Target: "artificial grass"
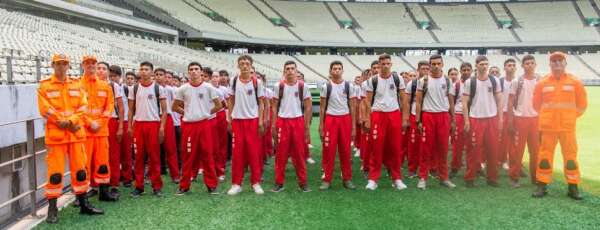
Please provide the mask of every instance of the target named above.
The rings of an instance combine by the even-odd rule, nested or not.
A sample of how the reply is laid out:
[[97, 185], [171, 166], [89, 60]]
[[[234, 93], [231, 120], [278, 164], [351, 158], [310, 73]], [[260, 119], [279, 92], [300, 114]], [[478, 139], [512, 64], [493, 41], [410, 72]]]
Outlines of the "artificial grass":
[[[233, 197], [225, 194], [230, 185], [229, 174], [226, 182], [218, 187], [222, 195], [212, 196], [206, 193], [201, 178], [192, 185], [192, 193], [182, 197], [174, 196], [177, 186], [169, 182], [168, 177], [164, 177], [164, 198], [153, 197], [149, 192], [137, 199], [129, 197], [130, 189], [121, 189], [121, 201], [114, 203], [99, 203], [95, 197], [91, 199], [94, 204], [106, 210], [106, 215], [93, 217], [78, 215], [78, 208], [68, 207], [59, 212], [60, 221], [57, 225], [39, 224], [38, 229], [596, 229], [600, 228], [600, 169], [600, 159], [593, 153], [600, 153], [600, 148], [595, 142], [599, 140], [600, 126], [597, 119], [600, 115], [600, 99], [600, 88], [588, 87], [589, 108], [586, 114], [578, 122], [579, 157], [583, 180], [582, 185], [585, 200], [577, 202], [566, 197], [566, 187], [562, 173], [562, 158], [558, 147], [555, 157], [555, 183], [550, 185], [548, 197], [536, 200], [530, 196], [534, 187], [528, 184], [529, 179], [522, 179], [524, 186], [518, 189], [510, 188], [505, 170], [501, 170], [500, 188], [486, 187], [484, 179], [478, 179], [476, 188], [470, 189], [465, 188], [461, 172], [454, 182], [459, 186], [452, 190], [439, 186], [435, 180], [430, 180], [426, 192], [416, 189], [417, 179], [404, 179], [410, 188], [400, 192], [392, 188], [390, 179], [383, 176], [376, 191], [368, 191], [363, 188], [366, 182], [359, 170], [360, 161], [354, 157], [354, 182], [359, 188], [355, 191], [345, 190], [341, 185], [339, 168], [337, 164], [332, 188], [328, 191], [318, 191], [321, 176], [320, 163], [320, 144], [317, 133], [318, 119], [313, 122], [312, 130], [313, 155], [318, 164], [308, 165], [308, 179], [313, 192], [303, 193], [298, 190], [293, 167], [289, 163], [286, 178], [285, 191], [277, 194], [269, 192], [273, 182], [273, 160], [265, 169], [264, 196], [256, 196], [246, 181], [241, 194]], [[148, 185], [145, 190], [151, 191]]]

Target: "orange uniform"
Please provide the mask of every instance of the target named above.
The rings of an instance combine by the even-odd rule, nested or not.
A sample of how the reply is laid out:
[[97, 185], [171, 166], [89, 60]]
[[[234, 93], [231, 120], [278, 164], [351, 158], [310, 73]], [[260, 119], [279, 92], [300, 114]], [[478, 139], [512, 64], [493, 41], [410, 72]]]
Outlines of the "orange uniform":
[[[88, 107], [85, 118], [85, 125], [87, 136], [86, 146], [87, 162], [88, 169], [93, 180], [92, 185], [99, 184], [108, 184], [110, 179], [109, 166], [108, 123], [114, 109], [114, 98], [112, 89], [106, 81], [100, 80], [97, 76], [89, 75], [84, 75], [80, 81], [83, 89], [86, 93], [88, 103]], [[97, 133], [92, 132], [92, 126], [99, 126]]]
[[[86, 171], [86, 157], [84, 147], [84, 143], [86, 139], [86, 133], [84, 127], [84, 114], [87, 108], [87, 101], [82, 90], [79, 82], [75, 79], [65, 77], [64, 81], [59, 81], [53, 74], [47, 78], [40, 81], [38, 92], [38, 105], [40, 114], [46, 119], [45, 138], [45, 143], [47, 147], [47, 156], [46, 160], [48, 167], [48, 181], [45, 194], [48, 199], [58, 198], [62, 192], [62, 181], [64, 170], [65, 158], [69, 158], [69, 167], [71, 171], [71, 183], [74, 193], [79, 194], [87, 193], [89, 182]], [[58, 125], [59, 121], [69, 121], [72, 127], [78, 126], [82, 127], [77, 130], [70, 128], [61, 129]], [[55, 58], [63, 61], [69, 61], [64, 56]]]
[[576, 77], [570, 74], [566, 73], [558, 78], [550, 73], [537, 83], [535, 89], [533, 97], [533, 104], [534, 108], [539, 114], [539, 127], [541, 135], [541, 145], [539, 151], [538, 164], [536, 172], [538, 181], [547, 184], [552, 181], [552, 172], [554, 151], [557, 143], [560, 142], [563, 158], [565, 175], [568, 183], [576, 185], [580, 182], [579, 166], [577, 160], [576, 125], [577, 118], [581, 116], [587, 107], [587, 97], [585, 89], [582, 82]]

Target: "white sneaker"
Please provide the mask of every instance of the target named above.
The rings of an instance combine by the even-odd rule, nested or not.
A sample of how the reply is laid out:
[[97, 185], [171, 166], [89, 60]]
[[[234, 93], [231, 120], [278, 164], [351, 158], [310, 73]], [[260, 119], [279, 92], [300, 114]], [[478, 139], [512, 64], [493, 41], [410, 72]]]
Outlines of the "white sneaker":
[[226, 177], [225, 179], [225, 175], [220, 176], [218, 178], [219, 182], [221, 182], [225, 181]]
[[203, 169], [199, 169], [198, 174], [199, 175], [203, 175]]
[[417, 185], [417, 188], [420, 189], [425, 190], [426, 188], [426, 181], [424, 179], [420, 179]]
[[447, 181], [444, 181], [440, 183], [441, 185], [446, 187], [449, 188], [454, 188], [457, 186], [449, 180], [445, 180]]
[[354, 157], [360, 157], [360, 151], [358, 148], [355, 152]]
[[242, 192], [242, 189], [240, 185], [233, 184], [231, 188], [228, 190], [227, 194], [230, 195], [236, 195], [241, 192]]
[[395, 180], [393, 186], [394, 187], [399, 190], [403, 190], [407, 188], [407, 187], [403, 182], [402, 180]]
[[257, 195], [261, 195], [264, 194], [264, 191], [260, 185], [261, 184], [256, 183], [258, 184], [254, 184], [252, 187], [254, 191]]
[[315, 148], [314, 147], [312, 144], [308, 144], [308, 148], [311, 149]]
[[376, 190], [377, 186], [377, 183], [376, 182], [372, 180], [368, 180], [368, 183], [365, 188], [368, 190], [372, 190], [372, 191]]
[[315, 164], [316, 163], [314, 159], [310, 157], [305, 161], [310, 164]]
[[509, 170], [509, 166], [507, 162], [505, 162], [502, 164], [502, 168], [505, 170]]

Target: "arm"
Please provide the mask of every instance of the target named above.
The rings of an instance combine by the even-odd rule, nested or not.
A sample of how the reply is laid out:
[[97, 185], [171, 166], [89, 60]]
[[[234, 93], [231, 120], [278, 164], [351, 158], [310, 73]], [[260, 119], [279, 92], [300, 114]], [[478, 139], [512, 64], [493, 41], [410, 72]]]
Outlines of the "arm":
[[538, 113], [540, 113], [541, 109], [542, 99], [542, 91], [543, 85], [538, 82], [535, 87], [533, 95], [533, 106], [534, 110]]
[[231, 125], [232, 119], [232, 113], [235, 101], [235, 96], [231, 95], [231, 96], [227, 98], [227, 105], [228, 109], [226, 115], [227, 113], [228, 123], [228, 129], [231, 133], [232, 129]]
[[455, 106], [454, 95], [448, 94], [449, 105], [450, 121], [451, 131], [451, 135], [453, 135], [454, 134], [456, 129], [455, 114]]
[[371, 102], [373, 97], [373, 92], [371, 91], [367, 91], [366, 99], [364, 104], [365, 104], [364, 108], [365, 114], [364, 113], [365, 120], [364, 118], [365, 124], [365, 129], [370, 130], [371, 126], [371, 116], [372, 110], [370, 105], [369, 107], [369, 102]]
[[166, 99], [162, 98], [164, 99], [160, 99], [160, 103], [161, 111], [163, 111], [163, 112], [160, 117], [159, 140], [159, 143], [163, 143], [164, 137], [165, 127], [167, 116], [166, 103]]
[[577, 117], [579, 117], [584, 114], [584, 113], [586, 110], [588, 105], [587, 98], [587, 93], [584, 87], [581, 83], [582, 82], [578, 82], [575, 89], [576, 97]]
[[495, 96], [496, 105], [497, 105], [498, 120], [499, 124], [498, 125], [498, 129], [501, 130], [503, 129], [503, 109], [502, 104], [503, 106], [502, 99], [502, 93], [497, 92], [494, 96]]
[[357, 113], [357, 99], [355, 98], [351, 98], [350, 101], [350, 110], [352, 126], [351, 127], [351, 137], [353, 141], [356, 135], [356, 123], [358, 114]]
[[184, 113], [184, 102], [180, 100], [175, 99], [172, 106], [172, 110], [178, 113], [183, 115]]
[[515, 95], [513, 94], [509, 94], [509, 96], [507, 104], [507, 117], [503, 119], [507, 119], [508, 127], [507, 127], [511, 133], [514, 131], [514, 126], [513, 122], [514, 118], [514, 109], [513, 109], [515, 101]]
[[405, 130], [409, 127], [409, 115], [410, 111], [409, 110], [408, 97], [403, 93], [399, 93], [400, 101], [402, 104], [402, 129]]
[[303, 104], [304, 102], [304, 111], [305, 127], [307, 131], [310, 127], [312, 115], [312, 102], [310, 97], [305, 99], [304, 98]]
[[470, 99], [471, 98], [467, 95], [463, 95], [462, 98], [462, 105], [464, 120], [464, 132], [465, 134], [469, 133], [470, 129], [469, 109], [471, 109], [468, 106]]
[[211, 114], [215, 114], [216, 113], [223, 108], [221, 101], [220, 102], [219, 98], [217, 98], [212, 100], [214, 105], [210, 112]]
[[264, 125], [266, 121], [265, 110], [265, 100], [267, 100], [263, 97], [259, 98], [258, 115], [259, 113], [259, 122], [258, 126], [259, 130], [259, 134], [261, 137], [264, 133]]
[[421, 90], [417, 90], [417, 91], [415, 94], [415, 103], [416, 115], [415, 117], [418, 129], [421, 134], [422, 132], [422, 122], [421, 117], [422, 109], [423, 91]]
[[49, 100], [45, 91], [43, 88], [39, 88], [38, 91], [38, 104], [39, 112], [47, 121], [49, 123], [55, 124], [59, 126], [59, 128], [64, 129], [68, 127], [61, 127], [59, 123], [64, 122], [69, 122], [59, 113], [61, 112], [56, 111], [49, 101]]
[[123, 131], [123, 129], [124, 113], [124, 105], [122, 99], [123, 98], [118, 98], [117, 102], [118, 112], [117, 117], [118, 115], [118, 121], [117, 138], [119, 141], [119, 143], [122, 137]]
[[324, 119], [326, 111], [325, 110], [325, 103], [327, 103], [326, 98], [322, 97], [320, 97], [320, 103], [319, 120], [319, 127], [318, 129], [320, 137], [321, 137], [322, 139], [323, 135]]
[[133, 129], [134, 121], [133, 117], [134, 117], [135, 104], [135, 100], [128, 99], [128, 108], [129, 106], [128, 115], [128, 133], [130, 137], [133, 137]]

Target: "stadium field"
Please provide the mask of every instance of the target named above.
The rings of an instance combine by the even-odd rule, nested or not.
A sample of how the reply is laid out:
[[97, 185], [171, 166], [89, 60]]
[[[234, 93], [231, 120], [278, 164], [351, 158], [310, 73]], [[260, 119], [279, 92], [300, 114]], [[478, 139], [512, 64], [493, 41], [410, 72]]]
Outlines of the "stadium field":
[[[534, 187], [528, 184], [517, 189], [510, 188], [505, 170], [501, 173], [500, 188], [487, 187], [481, 178], [474, 189], [467, 189], [461, 179], [455, 178], [458, 187], [451, 190], [438, 186], [434, 180], [430, 181], [427, 191], [416, 190], [417, 179], [404, 179], [410, 189], [397, 191], [391, 187], [391, 181], [387, 178], [382, 178], [376, 191], [368, 191], [363, 188], [367, 181], [358, 172], [360, 161], [354, 157], [354, 182], [359, 188], [353, 191], [342, 189], [338, 166], [332, 188], [326, 192], [317, 191], [320, 184], [320, 144], [317, 133], [318, 120], [314, 120], [312, 128], [313, 157], [317, 160], [317, 164], [308, 166], [308, 179], [313, 192], [303, 193], [297, 189], [295, 175], [289, 163], [286, 178], [285, 191], [277, 194], [267, 192], [262, 196], [256, 196], [246, 182], [243, 193], [233, 197], [224, 194], [230, 185], [229, 181], [219, 187], [221, 195], [213, 196], [207, 194], [200, 180], [192, 185], [192, 193], [182, 197], [175, 196], [176, 186], [169, 182], [165, 182], [163, 198], [154, 197], [148, 192], [136, 200], [129, 196], [130, 189], [121, 189], [121, 201], [114, 203], [99, 203], [96, 198], [90, 199], [94, 204], [105, 209], [106, 215], [99, 217], [80, 216], [77, 208], [68, 206], [59, 213], [60, 221], [57, 225], [39, 224], [38, 229], [598, 229], [600, 224], [600, 158], [595, 154], [600, 153], [600, 126], [598, 119], [600, 111], [600, 87], [588, 87], [589, 108], [578, 124], [579, 160], [583, 178], [582, 185], [584, 201], [576, 202], [566, 197], [566, 187], [562, 173], [562, 160], [559, 153], [555, 155], [556, 182], [550, 186], [549, 195], [541, 199], [533, 199], [530, 195]], [[270, 190], [273, 179], [273, 161], [266, 167], [264, 189]]]

